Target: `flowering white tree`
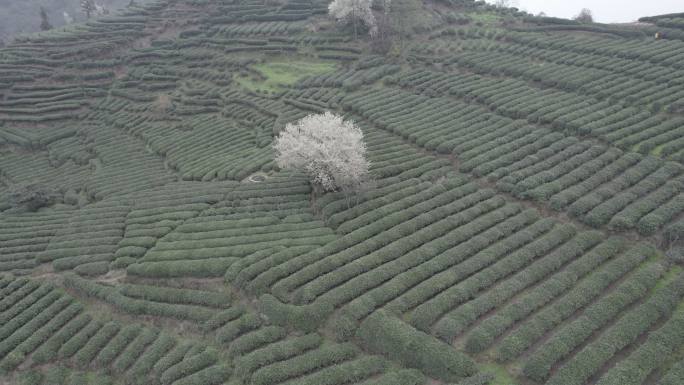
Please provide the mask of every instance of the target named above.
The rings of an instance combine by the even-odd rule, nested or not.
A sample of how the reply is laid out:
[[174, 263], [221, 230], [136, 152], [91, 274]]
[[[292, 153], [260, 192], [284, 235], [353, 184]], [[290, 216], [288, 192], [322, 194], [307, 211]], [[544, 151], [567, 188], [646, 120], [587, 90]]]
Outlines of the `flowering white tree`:
[[81, 5], [81, 11], [85, 14], [88, 19], [92, 16], [99, 16], [109, 14], [108, 9], [104, 5], [96, 4], [94, 0], [81, 0], [80, 7]]
[[359, 21], [366, 25], [371, 35], [374, 36], [377, 31], [377, 28], [374, 15], [371, 9], [372, 0], [334, 0], [328, 7], [329, 13], [333, 18], [339, 22], [347, 23], [351, 22], [353, 25], [355, 39], [357, 36], [357, 26]]
[[366, 148], [363, 139], [363, 132], [351, 121], [344, 121], [342, 117], [329, 112], [321, 114], [312, 114], [294, 123], [288, 124], [275, 140], [274, 147], [276, 154], [276, 161], [279, 167], [284, 169], [291, 168], [303, 170], [311, 177], [313, 183], [327, 191], [332, 191], [340, 189], [348, 195], [360, 187], [368, 174], [369, 164], [365, 157]]

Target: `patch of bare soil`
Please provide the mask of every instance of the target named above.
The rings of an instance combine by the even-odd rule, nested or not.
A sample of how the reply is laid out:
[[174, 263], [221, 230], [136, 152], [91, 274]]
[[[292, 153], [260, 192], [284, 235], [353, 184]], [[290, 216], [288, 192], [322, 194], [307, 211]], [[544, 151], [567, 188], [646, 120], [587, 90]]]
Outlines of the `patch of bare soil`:
[[125, 269], [120, 269], [118, 270], [110, 270], [108, 273], [101, 277], [94, 279], [94, 281], [102, 283], [112, 284], [116, 284], [120, 283], [124, 281], [127, 275]]

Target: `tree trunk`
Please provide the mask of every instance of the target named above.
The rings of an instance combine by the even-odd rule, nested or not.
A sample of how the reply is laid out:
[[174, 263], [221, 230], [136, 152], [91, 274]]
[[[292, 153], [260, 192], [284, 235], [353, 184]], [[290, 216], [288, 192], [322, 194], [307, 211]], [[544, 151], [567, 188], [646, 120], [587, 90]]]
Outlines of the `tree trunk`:
[[352, 10], [352, 18], [354, 34], [354, 40], [357, 40], [357, 21], [356, 12], [356, 8], [355, 6]]

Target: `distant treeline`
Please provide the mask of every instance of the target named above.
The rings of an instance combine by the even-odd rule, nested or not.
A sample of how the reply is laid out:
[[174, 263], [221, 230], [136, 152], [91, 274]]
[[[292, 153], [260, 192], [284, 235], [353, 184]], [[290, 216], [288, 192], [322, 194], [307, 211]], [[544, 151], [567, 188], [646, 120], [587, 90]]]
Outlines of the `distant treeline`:
[[[47, 12], [49, 23], [54, 27], [62, 26], [70, 22], [76, 22], [86, 20], [85, 14], [81, 12], [80, 5], [81, 0], [0, 0], [0, 41], [9, 42], [15, 36], [22, 33], [28, 33], [40, 31], [41, 20], [40, 15], [40, 7], [42, 6]], [[130, 0], [96, 0], [95, 3], [103, 6], [111, 11], [124, 7], [130, 3]], [[138, 3], [143, 2], [147, 0], [134, 0]]]

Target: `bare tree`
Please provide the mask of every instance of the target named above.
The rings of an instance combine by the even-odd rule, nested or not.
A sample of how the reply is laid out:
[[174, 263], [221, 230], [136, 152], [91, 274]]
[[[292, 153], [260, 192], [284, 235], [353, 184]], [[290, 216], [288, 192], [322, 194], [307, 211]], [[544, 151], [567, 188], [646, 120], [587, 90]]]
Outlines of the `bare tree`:
[[368, 29], [372, 37], [377, 31], [375, 18], [371, 9], [372, 0], [334, 0], [328, 7], [329, 13], [333, 18], [339, 22], [346, 23], [352, 23], [354, 32], [354, 38], [356, 39], [358, 35], [358, 26], [359, 22], [363, 23]]
[[348, 198], [352, 192], [358, 191], [367, 177], [369, 164], [365, 156], [366, 149], [363, 140], [363, 132], [351, 121], [345, 121], [341, 116], [328, 112], [310, 115], [294, 123], [287, 124], [274, 143], [277, 165], [283, 169], [296, 169], [306, 172], [310, 177], [316, 191], [321, 189], [328, 191], [342, 190]]
[[107, 15], [110, 13], [108, 8], [106, 8], [106, 6], [102, 4], [95, 4], [95, 11], [96, 15], [100, 16], [101, 15]]
[[54, 27], [50, 24], [47, 13], [44, 7], [40, 5], [40, 14], [41, 22], [40, 27], [41, 31], [46, 31], [51, 29]]
[[593, 21], [592, 11], [587, 8], [583, 8], [578, 15], [574, 17], [574, 21], [575, 20], [582, 23], [592, 23]]
[[96, 6], [94, 2], [94, 0], [81, 0], [80, 7], [81, 5], [81, 11], [85, 14], [88, 19], [96, 12]]
[[399, 38], [400, 50], [403, 51], [406, 36], [411, 34], [415, 25], [420, 21], [420, 12], [422, 9], [422, 0], [392, 0], [390, 14], [391, 21], [393, 32], [396, 33]]
[[56, 201], [60, 196], [58, 191], [45, 185], [38, 183], [27, 183], [13, 186], [9, 192], [9, 200], [15, 207], [23, 207], [30, 211], [36, 211], [42, 207], [48, 206]]
[[391, 49], [393, 41], [393, 29], [390, 15], [391, 9], [391, 0], [382, 0], [382, 12], [376, 16], [376, 20], [377, 32], [371, 42], [371, 46], [374, 52], [385, 54]]

